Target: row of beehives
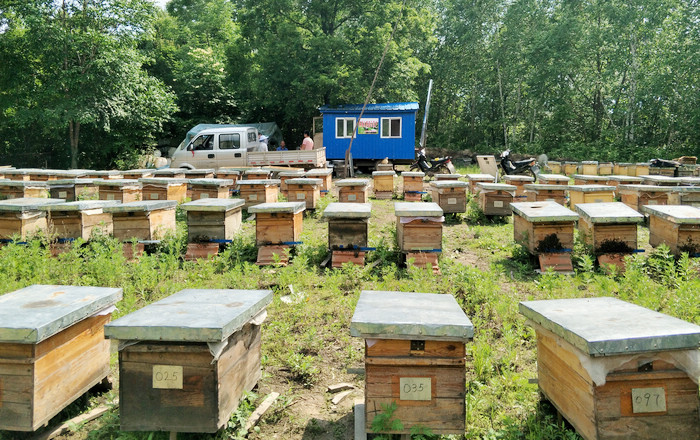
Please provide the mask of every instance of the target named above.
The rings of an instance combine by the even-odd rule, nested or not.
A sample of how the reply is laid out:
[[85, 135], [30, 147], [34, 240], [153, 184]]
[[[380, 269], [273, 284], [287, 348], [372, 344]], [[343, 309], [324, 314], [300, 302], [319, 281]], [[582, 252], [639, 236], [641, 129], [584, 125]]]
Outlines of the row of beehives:
[[[126, 431], [215, 432], [226, 425], [244, 393], [254, 388], [261, 376], [261, 327], [273, 296], [270, 290], [186, 289], [110, 323], [111, 314], [123, 294], [120, 288], [33, 285], [1, 297], [0, 324], [0, 430], [34, 431], [110, 373], [110, 344], [105, 338], [118, 342], [120, 425]], [[521, 302], [520, 310], [536, 330], [539, 389], [585, 439], [655, 439], [667, 432], [675, 438], [698, 438], [700, 431], [698, 380], [700, 376], [700, 327], [611, 297]], [[378, 425], [373, 420], [393, 404], [392, 417], [401, 421], [402, 427], [385, 424], [380, 431], [407, 434], [420, 427], [436, 434], [464, 434], [466, 411], [466, 346], [474, 335], [474, 327], [451, 294], [362, 291], [350, 323], [350, 334], [365, 339], [365, 375], [364, 404], [356, 410], [355, 436]]]
[[658, 175], [688, 177], [700, 175], [700, 166], [694, 163], [682, 163], [678, 165], [668, 166], [655, 166], [648, 162], [638, 163], [620, 163], [591, 161], [575, 162], [570, 162], [548, 161], [545, 167], [546, 172], [571, 176], [575, 174], [598, 175], [602, 176], [611, 175], [643, 176], [646, 175]]

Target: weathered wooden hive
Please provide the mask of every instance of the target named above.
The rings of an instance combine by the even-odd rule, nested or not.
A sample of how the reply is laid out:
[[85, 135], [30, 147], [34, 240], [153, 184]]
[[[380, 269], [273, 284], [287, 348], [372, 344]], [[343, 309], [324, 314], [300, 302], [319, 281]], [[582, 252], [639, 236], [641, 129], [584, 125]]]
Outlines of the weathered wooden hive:
[[244, 394], [253, 389], [261, 377], [261, 325], [266, 315], [266, 308], [272, 300], [272, 292], [268, 290], [186, 289], [123, 317], [104, 327], [106, 337], [119, 340], [119, 394], [121, 431], [215, 432], [225, 426]]
[[649, 440], [661, 438], [685, 439], [700, 438], [700, 423], [697, 379], [700, 374], [697, 349], [700, 344], [700, 327], [690, 323], [613, 298], [601, 297], [520, 302], [520, 311], [534, 327], [537, 335], [537, 363], [539, 389], [585, 440], [619, 440], [626, 439]]
[[369, 202], [369, 190], [370, 180], [368, 179], [350, 178], [348, 179], [343, 179], [335, 182], [335, 185], [338, 189], [338, 193], [339, 201], [345, 203], [364, 203]]
[[519, 175], [505, 175], [503, 179], [505, 184], [512, 185], [516, 187], [515, 199], [522, 199], [521, 200], [526, 198], [524, 185], [528, 184], [532, 184], [535, 182], [535, 178], [531, 176]]
[[72, 240], [80, 238], [86, 240], [90, 239], [93, 230], [98, 230], [107, 235], [112, 235], [113, 229], [112, 214], [104, 212], [104, 208], [119, 205], [118, 201], [86, 200], [52, 204], [42, 206], [41, 209], [47, 212], [48, 228], [49, 235], [55, 235], [59, 241], [68, 240]]
[[673, 177], [661, 175], [645, 175], [641, 176], [642, 180], [642, 184], [646, 185], [663, 186], [682, 186], [682, 179], [677, 177]]
[[422, 195], [426, 193], [424, 189], [424, 184], [425, 172], [412, 172], [402, 172], [401, 175], [403, 187], [404, 201], [421, 201]]
[[103, 179], [94, 181], [98, 188], [99, 200], [115, 200], [124, 203], [133, 202], [142, 200], [142, 185], [138, 180], [128, 179]]
[[285, 196], [287, 196], [287, 180], [297, 178], [302, 178], [306, 175], [304, 170], [291, 170], [289, 171], [285, 171], [279, 172], [277, 176], [280, 181], [280, 192]]
[[279, 193], [279, 187], [280, 181], [277, 179], [244, 179], [236, 181], [239, 189], [239, 195], [245, 202], [244, 207], [247, 208], [263, 203], [273, 203], [277, 201]]
[[339, 267], [346, 262], [364, 265], [365, 257], [368, 246], [368, 226], [372, 207], [370, 203], [330, 203], [324, 211], [322, 217], [328, 221], [328, 245], [331, 252], [331, 262], [333, 267]]
[[113, 234], [115, 238], [125, 242], [135, 239], [141, 241], [149, 241], [160, 240], [169, 232], [175, 232], [176, 227], [175, 216], [176, 201], [164, 201], [143, 201], [124, 203], [115, 206], [105, 207], [104, 211], [112, 214], [113, 224]]
[[469, 184], [468, 188], [471, 194], [476, 194], [478, 190], [476, 185], [481, 182], [488, 183], [496, 183], [496, 178], [489, 174], [466, 174], [466, 177]]
[[395, 171], [375, 171], [372, 173], [374, 189], [374, 197], [377, 199], [384, 199], [389, 200], [393, 198], [394, 192], [394, 178], [396, 175]]
[[270, 179], [272, 175], [272, 171], [268, 169], [262, 168], [251, 168], [244, 171], [244, 179], [249, 180], [263, 180]]
[[583, 174], [575, 174], [573, 176], [575, 185], [592, 185], [590, 184], [606, 185], [608, 180], [608, 176], [591, 175]]
[[47, 181], [12, 180], [6, 180], [0, 180], [0, 199], [33, 198], [48, 198], [50, 194]]
[[700, 208], [689, 206], [667, 205], [652, 206], [646, 205], [642, 210], [649, 215], [649, 242], [651, 246], [656, 247], [662, 244], [666, 244], [674, 255], [678, 255], [684, 252], [688, 253], [691, 257], [700, 257]]
[[665, 186], [643, 185], [619, 185], [617, 191], [623, 203], [639, 212], [643, 212], [643, 206], [650, 205], [668, 205], [668, 195], [673, 191], [674, 187]]
[[23, 240], [28, 237], [41, 232], [45, 232], [48, 226], [46, 212], [40, 208], [48, 204], [64, 203], [65, 199], [33, 198], [19, 198], [15, 199], [0, 201], [0, 241], [7, 241], [11, 240], [16, 236]]
[[530, 202], [553, 201], [565, 206], [567, 198], [566, 193], [569, 185], [546, 184], [527, 184], [524, 185], [526, 200]]
[[124, 179], [122, 171], [116, 170], [88, 170], [86, 175], [84, 176], [85, 178], [98, 179], [110, 180], [115, 179], [119, 180]]
[[562, 166], [561, 162], [557, 161], [547, 161], [546, 167], [545, 167], [548, 171], [549, 173], [560, 174], [562, 171]]
[[405, 256], [407, 261], [413, 259], [413, 265], [421, 267], [431, 267], [436, 273], [438, 269], [438, 257], [442, 250], [442, 230], [444, 219], [442, 208], [435, 202], [396, 202], [394, 206], [395, 214], [397, 218], [396, 229], [397, 240], [399, 249]]
[[615, 187], [604, 185], [569, 185], [568, 189], [569, 201], [569, 205], [571, 209], [575, 209], [575, 206], [580, 203], [595, 203], [614, 202], [614, 193]]
[[538, 174], [538, 183], [542, 184], [565, 185], [569, 185], [570, 181], [569, 177], [562, 174]]
[[209, 179], [214, 178], [215, 169], [211, 168], [204, 169], [184, 169], [185, 177], [187, 179]]
[[438, 204], [444, 213], [461, 213], [466, 212], [468, 182], [453, 180], [444, 180], [442, 181], [435, 181], [431, 182], [432, 196], [433, 201]]
[[114, 305], [122, 298], [122, 289], [79, 286], [33, 285], [28, 287], [0, 296], [0, 392], [0, 430], [21, 431], [35, 431], [84, 393], [107, 377], [110, 371], [110, 343], [104, 339], [104, 325], [109, 322]]
[[173, 200], [179, 203], [184, 202], [187, 196], [188, 180], [162, 177], [151, 177], [147, 178], [140, 178], [139, 181], [142, 185], [142, 196], [143, 200]]
[[605, 182], [605, 185], [612, 186], [616, 187], [614, 192], [616, 199], [620, 201], [620, 195], [618, 190], [620, 185], [628, 185], [641, 184], [643, 180], [641, 177], [634, 176], [618, 175], [611, 175], [606, 177], [609, 179]]
[[153, 170], [153, 177], [158, 178], [162, 177], [184, 179], [185, 177], [185, 169], [181, 168], [164, 168], [160, 169]]
[[191, 192], [191, 199], [192, 201], [209, 198], [216, 198], [225, 199], [230, 197], [230, 190], [234, 184], [233, 180], [229, 179], [204, 178], [189, 179], [188, 187]]
[[351, 335], [365, 339], [365, 400], [364, 404], [365, 428], [371, 432], [373, 419], [385, 411], [386, 406], [395, 405], [393, 417], [401, 421], [404, 429], [384, 432], [407, 434], [414, 428], [427, 428], [432, 434], [463, 434], [465, 429], [465, 344], [473, 338], [473, 325], [452, 296], [447, 294], [362, 291], [350, 324]]
[[466, 176], [461, 174], [455, 173], [439, 173], [433, 175], [435, 181], [449, 181], [458, 180], [465, 177]]
[[651, 171], [650, 163], [646, 162], [648, 163], [636, 163], [635, 166], [635, 176], [643, 176], [651, 174], [653, 174]]
[[215, 177], [221, 179], [229, 179], [233, 180], [234, 184], [240, 179], [241, 175], [241, 169], [235, 168], [219, 168], [216, 172]]
[[700, 207], [700, 186], [682, 186], [678, 187], [675, 187], [672, 191], [668, 193], [668, 205], [685, 205], [689, 206]]
[[188, 239], [189, 243], [200, 242], [228, 242], [232, 240], [236, 234], [240, 231], [242, 223], [242, 208], [244, 204], [244, 200], [240, 199], [201, 199], [183, 204], [179, 207], [187, 213]]
[[585, 175], [597, 175], [598, 173], [598, 162], [596, 161], [582, 161], [579, 167], [580, 174]]
[[482, 183], [477, 184], [478, 197], [479, 207], [485, 215], [492, 216], [507, 216], [511, 215], [510, 205], [513, 201], [515, 196], [516, 187], [512, 185], [493, 183]]
[[571, 176], [574, 174], [578, 173], [579, 163], [577, 162], [570, 162], [566, 161], [568, 162], [564, 162], [562, 172], [567, 176]]
[[292, 178], [287, 181], [288, 189], [288, 195], [287, 197], [289, 201], [299, 202], [304, 201], [306, 205], [306, 210], [315, 210], [321, 197], [322, 179], [306, 178]]
[[613, 163], [611, 162], [602, 162], [598, 164], [598, 175], [603, 176], [612, 175], [613, 173]]
[[128, 179], [136, 179], [153, 178], [155, 169], [149, 169], [135, 169], [127, 170], [123, 172], [123, 178]]
[[258, 204], [249, 208], [247, 212], [255, 214], [256, 226], [256, 244], [258, 248], [258, 255], [257, 264], [266, 265], [278, 262], [284, 264], [288, 261], [288, 252], [292, 246], [300, 244], [300, 239], [303, 228], [303, 212], [305, 208], [305, 202], [275, 202]]
[[332, 179], [333, 169], [325, 168], [314, 168], [306, 171], [306, 177], [311, 178], [322, 179], [321, 193], [321, 197], [325, 196], [329, 194], [332, 188]]
[[95, 179], [79, 178], [72, 178], [68, 179], [60, 179], [47, 182], [47, 184], [49, 189], [50, 197], [64, 199], [68, 201], [73, 201], [98, 198], [98, 188], [95, 183]]

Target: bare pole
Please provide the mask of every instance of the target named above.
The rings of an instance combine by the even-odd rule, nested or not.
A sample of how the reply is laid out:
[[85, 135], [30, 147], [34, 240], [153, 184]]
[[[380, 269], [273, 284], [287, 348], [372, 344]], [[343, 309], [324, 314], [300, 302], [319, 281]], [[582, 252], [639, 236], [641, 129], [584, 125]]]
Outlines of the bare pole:
[[427, 131], [427, 123], [430, 105], [433, 81], [434, 80], [430, 79], [426, 101], [425, 109], [422, 127], [421, 134], [420, 142], [419, 144], [421, 149], [425, 148], [426, 143]]

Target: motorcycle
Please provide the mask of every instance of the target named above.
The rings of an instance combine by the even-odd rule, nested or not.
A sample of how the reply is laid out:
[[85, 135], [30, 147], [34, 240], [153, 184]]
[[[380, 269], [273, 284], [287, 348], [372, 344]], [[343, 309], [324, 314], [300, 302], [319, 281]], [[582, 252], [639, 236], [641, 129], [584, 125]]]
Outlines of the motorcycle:
[[511, 153], [509, 148], [500, 154], [500, 167], [504, 175], [524, 175], [531, 174], [536, 180], [539, 173], [540, 169], [537, 159], [533, 158], [517, 161], [513, 161], [511, 158]]
[[428, 160], [425, 155], [425, 149], [420, 149], [417, 159], [411, 164], [410, 171], [417, 170], [424, 172], [426, 175], [431, 176], [435, 174], [455, 174], [456, 170], [454, 166], [451, 162], [451, 157], [449, 156], [433, 159], [435, 160]]

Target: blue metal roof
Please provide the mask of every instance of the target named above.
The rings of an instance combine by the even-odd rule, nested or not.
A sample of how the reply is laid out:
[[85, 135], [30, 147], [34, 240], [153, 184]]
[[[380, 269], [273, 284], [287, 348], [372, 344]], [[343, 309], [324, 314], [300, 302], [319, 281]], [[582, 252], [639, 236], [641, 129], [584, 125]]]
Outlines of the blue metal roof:
[[[368, 104], [364, 112], [389, 111], [417, 111], [420, 105], [416, 102], [404, 102], [401, 103]], [[362, 110], [363, 104], [349, 104], [345, 105], [341, 105], [336, 107], [323, 106], [318, 109], [321, 113], [328, 112], [356, 112], [358, 113]]]

